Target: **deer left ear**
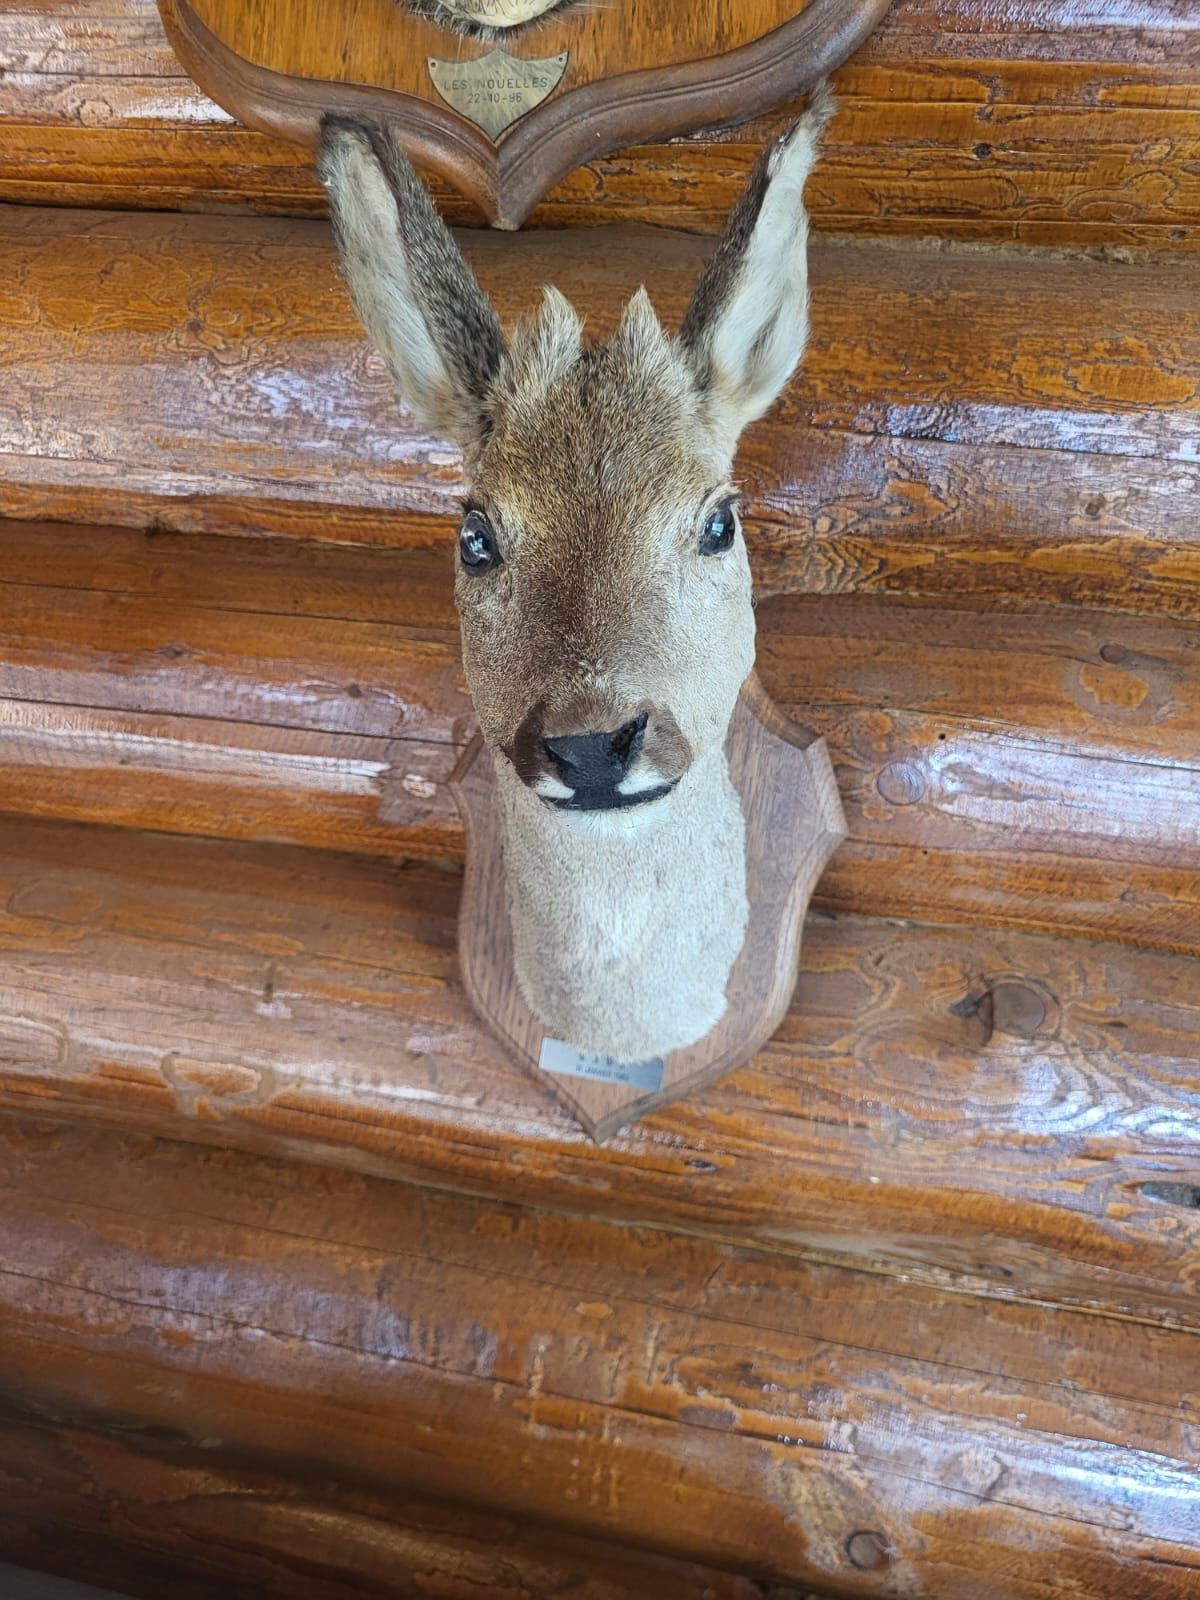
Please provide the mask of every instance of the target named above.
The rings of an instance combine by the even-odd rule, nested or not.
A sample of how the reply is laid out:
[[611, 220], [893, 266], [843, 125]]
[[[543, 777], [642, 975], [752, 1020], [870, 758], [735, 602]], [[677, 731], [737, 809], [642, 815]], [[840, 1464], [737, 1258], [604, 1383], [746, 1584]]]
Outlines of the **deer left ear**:
[[813, 94], [806, 112], [789, 130], [764, 151], [701, 278], [678, 337], [692, 364], [697, 384], [715, 422], [733, 443], [746, 425], [766, 411], [788, 381], [803, 352], [808, 334], [807, 214], [803, 202], [803, 188], [819, 154], [821, 134], [835, 107], [824, 83]]
[[488, 395], [504, 356], [505, 344], [498, 318], [394, 136], [383, 126], [330, 116], [323, 121], [319, 170], [330, 199], [335, 234], [354, 303], [368, 334], [390, 368], [408, 405], [421, 419], [468, 451], [478, 447], [486, 434]]

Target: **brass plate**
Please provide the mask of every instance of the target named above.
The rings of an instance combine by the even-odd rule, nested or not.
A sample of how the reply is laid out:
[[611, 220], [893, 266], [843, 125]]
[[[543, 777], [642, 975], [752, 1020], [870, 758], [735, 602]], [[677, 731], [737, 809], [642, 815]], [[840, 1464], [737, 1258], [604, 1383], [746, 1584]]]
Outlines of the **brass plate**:
[[450, 106], [479, 127], [494, 141], [508, 128], [547, 98], [561, 80], [569, 58], [569, 51], [546, 59], [523, 60], [495, 47], [485, 55], [471, 61], [448, 61], [430, 57], [428, 61], [430, 77], [438, 93]]

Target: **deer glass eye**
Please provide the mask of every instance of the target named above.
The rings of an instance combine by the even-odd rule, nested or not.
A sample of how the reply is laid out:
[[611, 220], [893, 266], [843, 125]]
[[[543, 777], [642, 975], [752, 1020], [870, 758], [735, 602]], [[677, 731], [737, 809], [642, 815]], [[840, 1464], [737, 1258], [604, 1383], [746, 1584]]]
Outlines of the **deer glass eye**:
[[710, 512], [704, 524], [700, 538], [700, 552], [705, 555], [716, 555], [726, 552], [733, 544], [737, 526], [733, 500], [725, 502]]
[[468, 510], [460, 529], [459, 540], [459, 557], [462, 568], [470, 576], [480, 576], [498, 567], [502, 562], [493, 528], [485, 513], [477, 509]]

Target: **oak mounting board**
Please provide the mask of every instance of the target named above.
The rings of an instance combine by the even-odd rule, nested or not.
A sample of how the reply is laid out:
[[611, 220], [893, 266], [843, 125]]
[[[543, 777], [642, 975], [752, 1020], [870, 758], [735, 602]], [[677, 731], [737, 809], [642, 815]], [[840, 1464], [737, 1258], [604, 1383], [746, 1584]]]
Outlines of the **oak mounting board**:
[[[661, 139], [744, 120], [803, 92], [839, 64], [869, 34], [888, 8], [888, 0], [693, 0], [571, 0], [542, 9], [526, 0], [301, 0], [157, 0], [172, 43], [183, 64], [204, 91], [244, 124], [312, 146], [327, 110], [388, 121], [418, 166], [441, 177], [473, 200], [492, 224], [513, 229], [561, 178], [586, 160], [646, 139]], [[504, 13], [523, 19], [508, 27], [482, 26], [462, 19]], [[491, 86], [480, 96], [463, 87], [463, 73]]]
[[746, 822], [747, 889], [750, 911], [745, 940], [729, 979], [726, 1014], [701, 1042], [665, 1056], [662, 1087], [655, 1091], [544, 1072], [538, 1064], [547, 1031], [523, 1000], [515, 978], [501, 836], [501, 813], [491, 756], [477, 734], [450, 780], [467, 834], [467, 864], [458, 925], [459, 961], [467, 993], [477, 1013], [539, 1081], [554, 1092], [598, 1143], [632, 1120], [715, 1081], [749, 1059], [775, 1031], [788, 1007], [796, 984], [804, 917], [819, 876], [848, 829], [825, 741], [790, 722], [775, 706], [752, 673], [738, 700], [725, 744], [731, 779], [741, 799]]

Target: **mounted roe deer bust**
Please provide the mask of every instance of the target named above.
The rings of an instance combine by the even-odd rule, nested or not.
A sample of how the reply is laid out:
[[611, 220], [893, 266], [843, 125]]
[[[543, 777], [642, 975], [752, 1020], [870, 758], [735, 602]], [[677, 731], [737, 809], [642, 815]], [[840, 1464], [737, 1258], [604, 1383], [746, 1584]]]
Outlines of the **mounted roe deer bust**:
[[456, 592], [466, 672], [483, 736], [495, 755], [516, 976], [526, 1003], [557, 1039], [630, 1062], [684, 1048], [707, 1035], [724, 1013], [727, 983], [747, 930], [745, 823], [723, 748], [731, 716], [756, 654], [751, 579], [731, 474], [738, 436], [780, 393], [801, 356], [807, 336], [807, 221], [802, 195], [830, 104], [820, 92], [803, 118], [761, 157], [674, 338], [663, 329], [643, 288], [609, 338], [585, 344], [579, 316], [556, 290], [547, 287], [540, 310], [505, 337], [497, 317], [400, 148], [382, 128], [328, 118], [320, 158], [346, 274], [358, 312], [414, 413], [461, 448], [469, 491], [458, 539]]

